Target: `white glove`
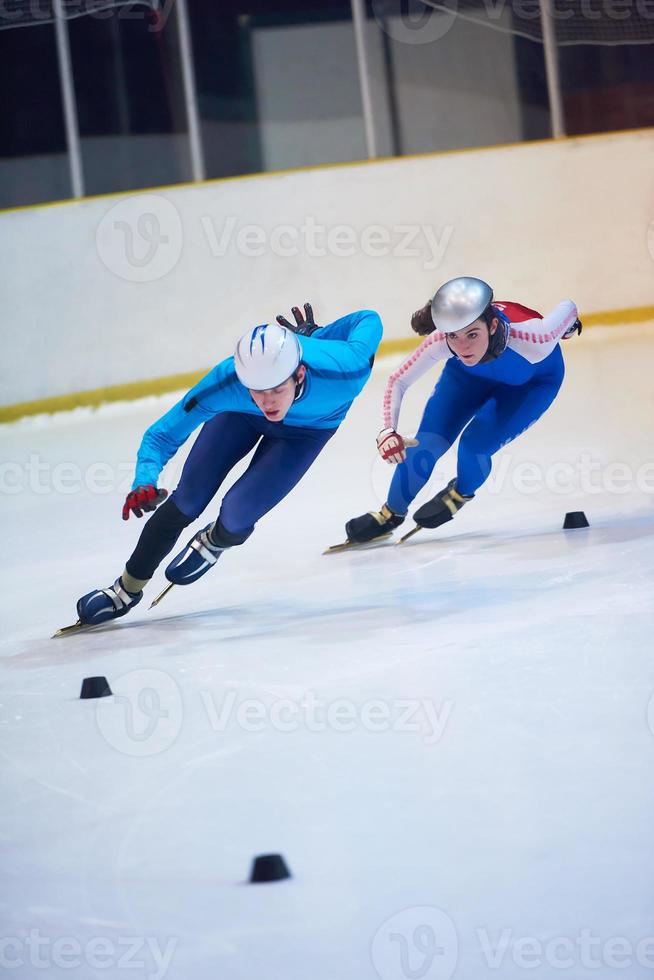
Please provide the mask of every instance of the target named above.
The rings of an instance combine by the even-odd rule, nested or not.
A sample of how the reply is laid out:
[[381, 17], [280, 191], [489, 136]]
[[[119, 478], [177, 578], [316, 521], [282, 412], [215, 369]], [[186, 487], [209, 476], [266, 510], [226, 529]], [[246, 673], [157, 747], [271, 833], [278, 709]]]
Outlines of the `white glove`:
[[418, 440], [410, 438], [403, 437], [392, 429], [384, 429], [379, 434], [377, 438], [377, 447], [382, 459], [391, 464], [398, 464], [406, 461], [406, 448], [419, 445]]

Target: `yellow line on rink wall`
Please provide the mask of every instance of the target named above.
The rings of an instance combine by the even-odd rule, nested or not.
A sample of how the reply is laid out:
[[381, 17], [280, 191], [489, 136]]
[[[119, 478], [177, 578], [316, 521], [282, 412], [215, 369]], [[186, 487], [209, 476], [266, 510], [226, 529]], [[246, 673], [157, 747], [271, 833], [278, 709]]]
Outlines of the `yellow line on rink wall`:
[[[134, 400], [154, 395], [159, 395], [190, 388], [207, 373], [208, 369], [83, 391], [0, 407], [0, 424], [12, 422], [23, 417], [46, 413], [69, 411], [78, 407], [96, 407], [109, 402]], [[654, 321], [654, 306], [642, 307], [581, 315], [584, 328], [599, 326], [615, 326]], [[416, 347], [420, 338], [409, 336], [382, 341], [378, 351], [380, 357], [392, 354], [408, 352]]]
[[109, 402], [133, 400], [153, 395], [165, 394], [173, 391], [191, 388], [207, 371], [198, 371], [181, 374], [88, 390], [5, 406], [0, 406], [0, 423], [10, 422], [26, 416], [72, 410], [78, 407], [96, 407]]
[[654, 306], [648, 306], [635, 308], [588, 314], [581, 314], [582, 323], [584, 328], [601, 325], [604, 326], [618, 326], [649, 321], [654, 320]]

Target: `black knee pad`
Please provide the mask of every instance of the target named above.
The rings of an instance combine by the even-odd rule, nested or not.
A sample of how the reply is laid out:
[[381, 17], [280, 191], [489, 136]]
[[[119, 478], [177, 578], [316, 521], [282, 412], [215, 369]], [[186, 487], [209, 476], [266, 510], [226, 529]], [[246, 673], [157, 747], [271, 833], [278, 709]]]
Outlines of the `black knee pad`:
[[191, 524], [197, 517], [189, 517], [182, 513], [172, 499], [168, 498], [165, 502], [158, 507], [151, 521], [156, 515], [156, 524], [161, 529], [167, 529], [180, 531]]
[[251, 534], [253, 529], [246, 532], [234, 533], [227, 530], [221, 522], [219, 517], [211, 530], [210, 535], [211, 541], [218, 547], [227, 548], [239, 545], [245, 542]]

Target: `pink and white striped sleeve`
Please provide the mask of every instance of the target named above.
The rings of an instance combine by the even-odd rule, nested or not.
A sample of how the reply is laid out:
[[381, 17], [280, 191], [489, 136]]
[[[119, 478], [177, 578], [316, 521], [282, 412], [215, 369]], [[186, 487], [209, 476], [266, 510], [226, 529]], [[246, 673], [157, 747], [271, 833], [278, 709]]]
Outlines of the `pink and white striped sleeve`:
[[446, 335], [438, 331], [428, 335], [425, 339], [388, 379], [383, 397], [383, 428], [397, 430], [402, 399], [407, 388], [428, 371], [438, 361], [451, 356], [446, 340]]
[[531, 363], [537, 363], [543, 360], [550, 354], [565, 332], [577, 319], [578, 314], [576, 305], [570, 299], [560, 302], [548, 315], [541, 319], [535, 318], [517, 323], [511, 323], [508, 347], [515, 351]]

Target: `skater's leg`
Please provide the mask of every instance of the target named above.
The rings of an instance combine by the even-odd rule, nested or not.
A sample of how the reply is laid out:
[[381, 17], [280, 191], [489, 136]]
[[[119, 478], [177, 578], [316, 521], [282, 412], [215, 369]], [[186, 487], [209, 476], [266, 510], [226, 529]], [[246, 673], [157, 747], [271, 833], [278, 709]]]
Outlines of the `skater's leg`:
[[266, 434], [259, 445], [251, 462], [246, 471], [230, 489], [224, 498], [220, 510], [218, 526], [231, 534], [250, 535], [257, 521], [277, 505], [297, 484], [305, 474], [336, 430], [303, 429], [287, 426], [278, 434]]
[[425, 407], [420, 425], [416, 435], [419, 445], [407, 449], [407, 461], [396, 466], [386, 502], [380, 511], [371, 511], [348, 521], [345, 526], [348, 541], [359, 544], [366, 543], [386, 535], [402, 524], [410, 504], [429, 479], [438, 460], [452, 445], [465, 425], [488, 396], [490, 381], [468, 374], [454, 361], [448, 361], [434, 390]]
[[180, 511], [193, 520], [203, 512], [232, 468], [252, 450], [261, 436], [261, 428], [257, 416], [238, 413], [220, 413], [204, 425], [185, 463], [179, 483], [171, 497]]
[[452, 519], [465, 503], [471, 499], [490, 474], [492, 455], [531, 425], [544, 413], [556, 396], [562, 380], [562, 372], [560, 377], [536, 380], [526, 385], [514, 386], [498, 385], [491, 396], [476, 413], [462, 433], [458, 448], [457, 477], [449, 483], [447, 487], [418, 509], [413, 516], [417, 524], [423, 527], [435, 528]]
[[206, 573], [216, 562], [224, 549], [243, 543], [251, 534], [257, 521], [290, 492], [310, 466], [335, 430], [314, 430], [291, 427], [280, 428], [268, 428], [246, 471], [225, 496], [217, 521], [196, 534], [184, 549], [167, 566], [165, 573], [169, 581], [181, 585], [191, 584]]
[[206, 423], [200, 432], [184, 466], [179, 484], [168, 500], [156, 510], [144, 527], [136, 547], [127, 564], [123, 580], [128, 591], [139, 591], [150, 578], [164, 557], [171, 551], [183, 530], [200, 515], [214, 496], [225, 478], [236, 463], [251, 451], [260, 436], [254, 417], [233, 413], [223, 413]]
[[539, 419], [554, 401], [562, 381], [562, 377], [517, 387], [502, 386], [497, 388], [493, 395], [464, 430], [459, 443], [456, 488], [464, 496], [472, 496], [490, 475], [492, 464], [492, 457], [500, 448], [516, 438]]
[[388, 507], [396, 514], [405, 515], [411, 503], [431, 476], [436, 463], [452, 445], [464, 427], [487, 398], [492, 384], [486, 379], [469, 375], [454, 361], [448, 361], [432, 395], [427, 402], [416, 437], [420, 445], [407, 449], [407, 460], [395, 468], [387, 500]]
[[131, 592], [140, 591], [153, 575], [157, 567], [174, 546], [183, 530], [196, 518], [181, 512], [172, 498], [168, 498], [153, 514], [144, 526], [134, 551], [126, 563], [125, 571], [121, 577], [126, 589]]

